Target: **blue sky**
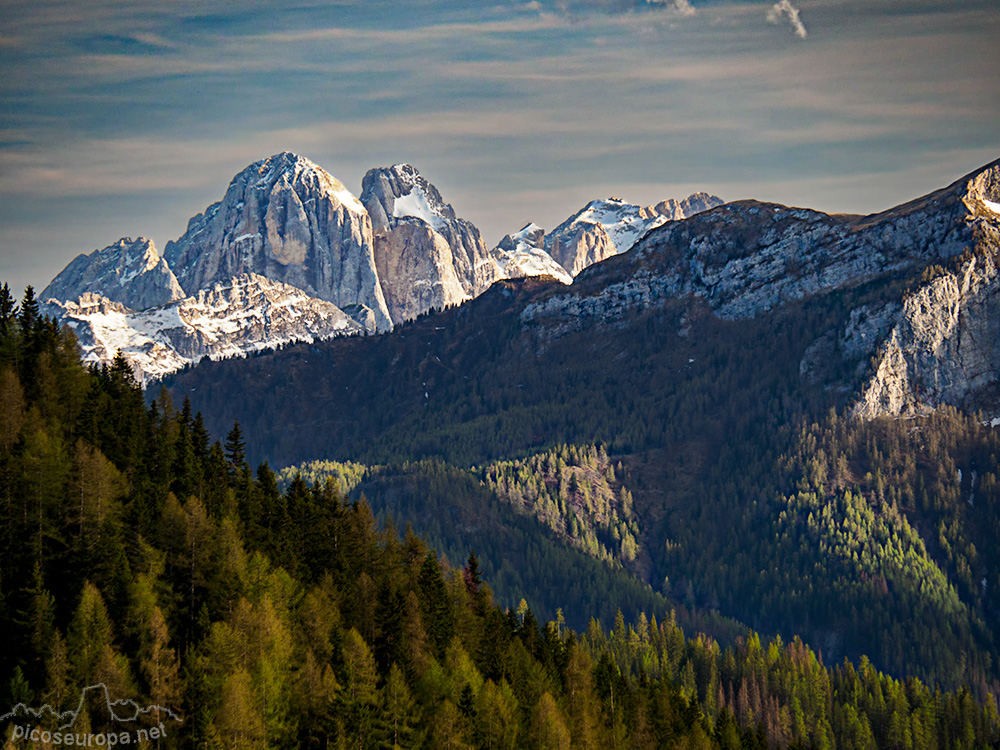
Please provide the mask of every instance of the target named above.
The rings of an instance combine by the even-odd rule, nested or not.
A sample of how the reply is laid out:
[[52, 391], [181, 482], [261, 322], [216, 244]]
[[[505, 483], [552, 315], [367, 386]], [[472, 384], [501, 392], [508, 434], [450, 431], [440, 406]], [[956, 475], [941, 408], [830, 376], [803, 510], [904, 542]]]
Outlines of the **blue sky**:
[[541, 0], [517, 3], [425, 0], [303, 2], [3, 0], [0, 27], [0, 276], [19, 292], [28, 282], [40, 289], [77, 254], [105, 246], [124, 236], [150, 236], [159, 249], [183, 233], [188, 219], [222, 196], [231, 177], [254, 160], [285, 150], [300, 152], [327, 169], [357, 194], [367, 169], [405, 161], [416, 165], [463, 217], [478, 225], [490, 247], [531, 220], [549, 230], [590, 200], [615, 195], [643, 205], [705, 189], [729, 200], [752, 197], [835, 212], [871, 213], [925, 194], [1000, 156], [1000, 4], [997, 0], [834, 0], [759, 2], [680, 0]]

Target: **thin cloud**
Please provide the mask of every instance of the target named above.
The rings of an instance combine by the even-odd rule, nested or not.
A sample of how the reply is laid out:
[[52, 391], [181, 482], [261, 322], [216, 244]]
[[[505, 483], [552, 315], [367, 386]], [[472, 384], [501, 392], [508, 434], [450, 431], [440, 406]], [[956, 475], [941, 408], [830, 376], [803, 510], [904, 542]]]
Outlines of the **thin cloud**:
[[697, 14], [696, 10], [689, 0], [646, 0], [647, 5], [651, 5], [661, 7], [675, 12], [679, 15], [686, 17], [690, 17]]
[[773, 24], [780, 24], [784, 19], [791, 25], [796, 35], [801, 39], [805, 39], [808, 33], [803, 23], [800, 18], [800, 11], [791, 4], [790, 0], [780, 0], [780, 2], [774, 4], [767, 14], [767, 20]]

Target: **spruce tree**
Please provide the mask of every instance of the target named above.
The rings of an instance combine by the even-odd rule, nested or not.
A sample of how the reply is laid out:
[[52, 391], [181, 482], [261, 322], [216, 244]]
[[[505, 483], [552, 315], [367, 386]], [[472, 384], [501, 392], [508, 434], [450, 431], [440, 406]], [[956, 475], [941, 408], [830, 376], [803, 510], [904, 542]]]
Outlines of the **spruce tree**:
[[246, 445], [238, 420], [235, 420], [232, 428], [227, 435], [225, 445], [225, 453], [228, 463], [231, 475], [235, 477], [242, 471], [246, 461], [246, 455], [245, 451]]
[[418, 577], [418, 584], [420, 591], [420, 599], [424, 625], [436, 654], [440, 658], [449, 644], [454, 633], [454, 618], [446, 586], [439, 565], [436, 551], [432, 551], [425, 558]]
[[[28, 285], [25, 290], [18, 317], [22, 332], [27, 335], [34, 329], [35, 325], [39, 318], [39, 308], [35, 296], [34, 290], [32, 286]], [[0, 303], [5, 307], [8, 305]]]

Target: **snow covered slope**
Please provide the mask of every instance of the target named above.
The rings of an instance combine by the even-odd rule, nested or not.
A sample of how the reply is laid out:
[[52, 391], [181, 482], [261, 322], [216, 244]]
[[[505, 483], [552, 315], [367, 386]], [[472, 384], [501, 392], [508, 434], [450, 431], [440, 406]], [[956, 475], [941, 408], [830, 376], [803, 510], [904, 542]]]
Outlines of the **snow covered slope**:
[[646, 233], [668, 221], [684, 218], [723, 203], [720, 198], [699, 192], [682, 201], [670, 200], [645, 208], [614, 198], [593, 201], [557, 227], [545, 238], [544, 249], [573, 277], [588, 266], [628, 250]]
[[572, 284], [573, 277], [544, 250], [544, 230], [531, 222], [513, 235], [506, 235], [492, 252], [505, 278], [514, 278], [534, 276], [550, 276], [566, 284]]
[[144, 384], [207, 356], [214, 359], [237, 356], [296, 340], [309, 341], [362, 333], [364, 328], [331, 303], [310, 297], [297, 288], [253, 274], [245, 274], [200, 291], [196, 295], [158, 307], [137, 311], [95, 293], [87, 292], [75, 301], [46, 303], [42, 312], [58, 317], [76, 332], [87, 363], [109, 363], [119, 349], [130, 362], [138, 379]]

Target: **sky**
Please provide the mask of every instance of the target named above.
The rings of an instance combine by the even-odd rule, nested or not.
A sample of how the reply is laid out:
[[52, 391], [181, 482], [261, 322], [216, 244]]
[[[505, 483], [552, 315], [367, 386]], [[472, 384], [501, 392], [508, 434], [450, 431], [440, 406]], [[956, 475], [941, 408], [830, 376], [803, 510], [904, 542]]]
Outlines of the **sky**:
[[787, 0], [759, 2], [720, 0], [531, 0], [527, 2], [416, 0], [0, 0], [0, 277], [19, 295], [29, 283], [39, 292], [74, 256], [107, 246], [121, 237], [150, 237], [159, 250], [183, 233], [189, 219], [223, 196], [231, 178], [250, 163], [285, 150], [313, 159], [358, 195], [366, 170], [403, 162], [415, 165], [462, 217], [478, 225], [489, 248], [531, 221], [550, 230], [591, 200], [613, 196], [645, 205], [703, 190], [730, 200], [756, 198], [831, 212], [876, 213], [949, 184], [1000, 155], [1000, 0]]

